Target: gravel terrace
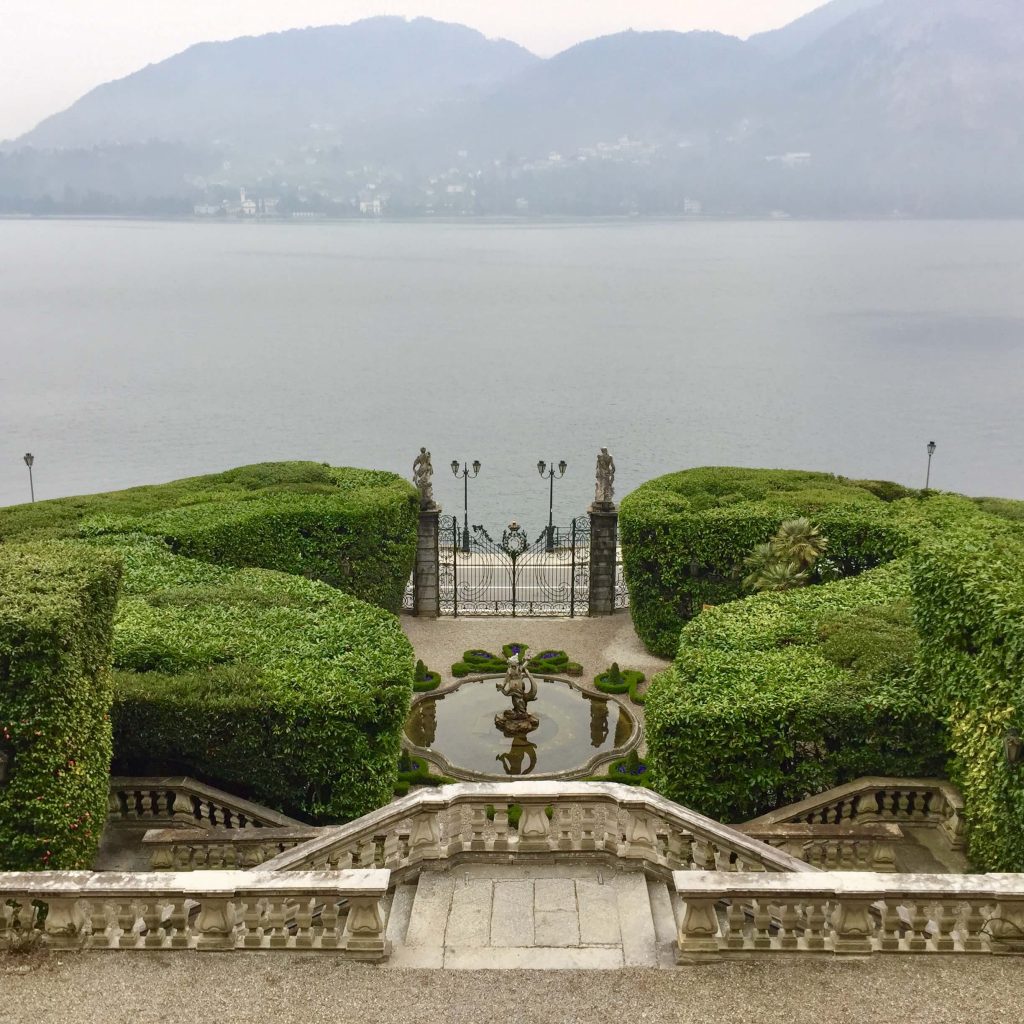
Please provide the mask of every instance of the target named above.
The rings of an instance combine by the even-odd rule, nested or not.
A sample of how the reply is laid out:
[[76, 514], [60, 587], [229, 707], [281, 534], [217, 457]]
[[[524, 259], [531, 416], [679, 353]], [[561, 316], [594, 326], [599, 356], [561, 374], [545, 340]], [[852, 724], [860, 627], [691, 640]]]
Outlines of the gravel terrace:
[[504, 1018], [519, 1024], [606, 1024], [610, 1019], [665, 1024], [692, 1022], [819, 1024], [856, 1021], [860, 1024], [979, 1024], [1019, 1020], [1023, 1008], [1021, 959], [934, 955], [880, 956], [864, 961], [784, 958], [664, 970], [572, 971], [458, 971], [381, 969], [344, 963], [331, 956], [250, 953], [218, 954], [56, 953], [21, 974], [20, 959], [0, 956], [0, 1024], [108, 1024], [112, 1021], [164, 1024], [253, 1024], [389, 1022], [396, 1024], [487, 1024]]

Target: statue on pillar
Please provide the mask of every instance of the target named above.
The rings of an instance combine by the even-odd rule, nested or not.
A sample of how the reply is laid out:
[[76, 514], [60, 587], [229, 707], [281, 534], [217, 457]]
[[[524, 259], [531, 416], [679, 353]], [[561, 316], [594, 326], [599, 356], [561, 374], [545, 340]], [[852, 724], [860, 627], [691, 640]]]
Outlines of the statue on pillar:
[[425, 447], [421, 447], [420, 451], [413, 464], [413, 481], [420, 495], [420, 509], [425, 510], [432, 510], [438, 508], [433, 498], [431, 477], [433, 473], [431, 454]]
[[607, 447], [602, 447], [597, 458], [596, 471], [595, 505], [599, 508], [607, 508], [613, 505], [615, 467], [614, 460], [608, 451]]

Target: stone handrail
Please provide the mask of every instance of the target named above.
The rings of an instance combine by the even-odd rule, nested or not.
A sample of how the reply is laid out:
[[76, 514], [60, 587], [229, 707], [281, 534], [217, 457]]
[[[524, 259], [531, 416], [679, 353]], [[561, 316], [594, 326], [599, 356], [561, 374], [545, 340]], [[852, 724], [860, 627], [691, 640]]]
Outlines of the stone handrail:
[[304, 828], [303, 823], [278, 812], [230, 794], [187, 777], [111, 777], [107, 814], [111, 821], [172, 822], [190, 827], [223, 829], [278, 828]]
[[678, 958], [680, 963], [768, 953], [862, 955], [877, 953], [1024, 953], [1024, 874], [959, 875], [875, 874], [864, 872], [826, 872], [808, 874], [697, 872], [675, 872], [674, 887], [683, 904], [678, 933]]
[[908, 779], [877, 777], [864, 777], [746, 822], [745, 828], [758, 828], [790, 823], [856, 825], [880, 822], [894, 822], [904, 827], [927, 826], [937, 827], [952, 849], [962, 849], [964, 845], [962, 812], [963, 800], [957, 788], [947, 781], [935, 779]]
[[317, 837], [320, 833], [319, 829], [310, 827], [296, 828], [279, 828], [259, 827], [226, 830], [169, 828], [148, 830], [142, 838], [143, 848], [148, 850], [150, 866], [153, 871], [224, 870], [251, 870], [285, 851]]
[[863, 870], [877, 872], [894, 872], [896, 868], [896, 846], [905, 839], [902, 828], [894, 823], [880, 823], [858, 826], [793, 824], [758, 826], [747, 825], [738, 827], [743, 833], [784, 851], [822, 870]]
[[[341, 827], [322, 829], [320, 836], [265, 863], [263, 868], [274, 871], [384, 867], [397, 876], [418, 872], [424, 863], [441, 860], [501, 858], [541, 855], [547, 858], [583, 853], [604, 854], [665, 873], [684, 868], [810, 872], [817, 870], [801, 860], [641, 788], [602, 782], [522, 782], [514, 783], [463, 783], [417, 792]], [[508, 820], [513, 807], [521, 809], [517, 829]]]
[[322, 950], [360, 960], [383, 960], [389, 953], [381, 902], [388, 889], [390, 875], [386, 870], [359, 870], [340, 872], [299, 872], [277, 873], [222, 871], [167, 873], [18, 872], [0, 873], [0, 949], [11, 946], [41, 932], [49, 946], [68, 949], [171, 950]]

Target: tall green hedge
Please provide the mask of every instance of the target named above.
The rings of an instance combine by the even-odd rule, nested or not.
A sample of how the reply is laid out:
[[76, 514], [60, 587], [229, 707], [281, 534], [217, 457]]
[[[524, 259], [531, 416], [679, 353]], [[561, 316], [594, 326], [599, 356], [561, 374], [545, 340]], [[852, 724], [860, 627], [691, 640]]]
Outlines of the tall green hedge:
[[335, 467], [309, 462], [260, 464], [164, 484], [0, 509], [0, 540], [17, 538], [117, 536], [142, 533], [160, 538], [175, 553], [224, 565], [273, 569], [326, 582], [355, 596], [397, 613], [415, 554], [418, 501], [413, 487], [392, 473]]
[[318, 582], [268, 570], [225, 568], [171, 554], [152, 538], [109, 540], [124, 554], [125, 584], [114, 635], [115, 695], [113, 712], [115, 767], [125, 774], [186, 773], [315, 823], [348, 820], [388, 803], [395, 784], [401, 732], [411, 701], [413, 667], [412, 650], [394, 616]]
[[768, 540], [783, 521], [800, 516], [810, 517], [829, 541], [828, 556], [847, 577], [904, 555], [924, 538], [952, 524], [989, 518], [984, 509], [964, 497], [912, 491], [890, 482], [853, 481], [820, 473], [761, 469], [703, 468], [671, 474], [646, 483], [623, 499], [620, 516], [624, 566], [634, 627], [650, 650], [665, 657], [674, 656], [683, 624], [699, 614], [705, 604], [716, 605], [742, 597], [740, 564], [755, 546]]
[[945, 759], [945, 737], [940, 717], [927, 696], [910, 684], [917, 661], [917, 639], [909, 609], [909, 583], [906, 565], [900, 560], [850, 579], [782, 594], [763, 594], [706, 611], [684, 628], [674, 665], [652, 680], [645, 707], [652, 785], [665, 795], [720, 820], [741, 821], [866, 774], [931, 775], [942, 772]]
[[89, 550], [78, 544], [42, 543], [0, 546], [0, 750], [5, 755], [7, 777], [0, 785], [0, 870], [65, 869], [90, 868], [106, 818], [111, 756], [111, 692], [109, 674], [112, 629], [121, 569], [115, 552]]
[[1009, 765], [1004, 752], [1004, 737], [1011, 728], [1024, 734], [1024, 534], [1019, 527], [991, 524], [984, 529], [964, 528], [938, 537], [914, 553], [912, 585], [922, 650], [918, 686], [931, 689], [948, 710], [952, 758], [951, 775], [964, 795], [968, 848], [971, 861], [982, 871], [1024, 871], [1024, 764]]

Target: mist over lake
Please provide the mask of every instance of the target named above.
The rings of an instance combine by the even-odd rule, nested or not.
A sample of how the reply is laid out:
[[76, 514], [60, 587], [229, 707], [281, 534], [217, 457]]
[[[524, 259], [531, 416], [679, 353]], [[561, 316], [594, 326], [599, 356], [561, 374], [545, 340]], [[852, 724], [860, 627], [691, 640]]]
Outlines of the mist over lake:
[[617, 497], [658, 473], [704, 464], [794, 467], [924, 485], [927, 441], [936, 440], [933, 487], [1024, 499], [1024, 222], [708, 222], [229, 224], [54, 220], [0, 221], [0, 505], [29, 500], [23, 452], [34, 452], [37, 499], [98, 491], [210, 472], [254, 461], [302, 458], [389, 469], [408, 475], [420, 444], [433, 451], [436, 495], [446, 511], [462, 513], [462, 489], [447, 467], [451, 459], [483, 461], [481, 476], [470, 484], [470, 520], [498, 529], [514, 516], [534, 535], [546, 524], [548, 491], [535, 470], [538, 459], [569, 462], [568, 475], [555, 484], [556, 522], [583, 512], [592, 496], [595, 452], [607, 444], [618, 462]]

